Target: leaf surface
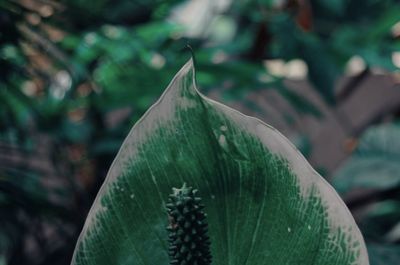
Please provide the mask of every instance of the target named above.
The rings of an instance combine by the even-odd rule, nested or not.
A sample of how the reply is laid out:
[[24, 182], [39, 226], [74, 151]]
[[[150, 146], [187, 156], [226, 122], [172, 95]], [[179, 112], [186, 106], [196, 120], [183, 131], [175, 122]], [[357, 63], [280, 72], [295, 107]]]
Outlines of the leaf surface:
[[287, 139], [274, 129], [257, 119], [249, 117], [201, 95], [196, 89], [193, 63], [191, 59], [174, 78], [160, 99], [132, 129], [122, 146], [94, 203], [77, 244], [72, 263], [76, 265], [127, 264], [136, 265], [168, 265], [167, 222], [165, 203], [173, 187], [180, 187], [183, 182], [199, 190], [199, 194], [203, 199], [208, 217], [213, 265], [255, 265], [270, 264], [325, 265], [368, 264], [368, 257], [363, 239], [349, 211], [336, 193], [312, 168], [303, 157]]

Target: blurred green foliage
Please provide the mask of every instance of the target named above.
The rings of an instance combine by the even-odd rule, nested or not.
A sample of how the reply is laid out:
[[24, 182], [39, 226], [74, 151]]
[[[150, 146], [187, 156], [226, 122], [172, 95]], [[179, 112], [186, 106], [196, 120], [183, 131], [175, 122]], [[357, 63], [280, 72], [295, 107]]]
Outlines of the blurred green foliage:
[[359, 140], [358, 147], [348, 161], [337, 171], [333, 184], [338, 191], [345, 194], [357, 189], [368, 189], [368, 193], [349, 202], [350, 206], [365, 203], [368, 205], [368, 210], [359, 225], [369, 244], [369, 250], [371, 257], [371, 264], [396, 264], [400, 259], [400, 247], [398, 243], [400, 242], [400, 169], [400, 125], [397, 123], [390, 123], [372, 127], [363, 134]]
[[[202, 91], [216, 93], [226, 101], [238, 100], [252, 109], [255, 105], [245, 100], [247, 92], [264, 89], [275, 89], [299, 112], [321, 117], [318, 108], [298, 94], [286, 88], [283, 83], [283, 77], [272, 74], [263, 65], [263, 60], [278, 59], [286, 60], [303, 59], [308, 68], [308, 77], [326, 102], [334, 106], [340, 98], [336, 97], [334, 89], [337, 78], [342, 75], [350, 58], [357, 55], [365, 60], [367, 67], [381, 67], [390, 71], [395, 69], [391, 56], [394, 51], [400, 50], [399, 36], [391, 29], [399, 22], [400, 6], [398, 1], [317, 0], [204, 1], [202, 8], [191, 13], [187, 6], [191, 1], [98, 0], [94, 1], [72, 0], [33, 0], [17, 1], [5, 0], [0, 2], [0, 177], [0, 264], [69, 264], [73, 248], [85, 216], [114, 156], [131, 126], [159, 96], [173, 75], [190, 56], [189, 44], [195, 52], [198, 83]], [[397, 198], [390, 197], [394, 210], [398, 214]], [[182, 22], [182, 15], [191, 22], [187, 24]], [[384, 189], [397, 186], [391, 182]], [[376, 253], [384, 252], [379, 244]], [[357, 172], [366, 171], [361, 164]], [[191, 24], [200, 25], [194, 29]]]
[[334, 181], [336, 189], [343, 193], [348, 192], [355, 187], [362, 188], [374, 188], [382, 190], [388, 189], [393, 187], [400, 186], [400, 124], [396, 123], [390, 123], [376, 127], [372, 127], [364, 133], [360, 139], [356, 150], [351, 157], [336, 174]]

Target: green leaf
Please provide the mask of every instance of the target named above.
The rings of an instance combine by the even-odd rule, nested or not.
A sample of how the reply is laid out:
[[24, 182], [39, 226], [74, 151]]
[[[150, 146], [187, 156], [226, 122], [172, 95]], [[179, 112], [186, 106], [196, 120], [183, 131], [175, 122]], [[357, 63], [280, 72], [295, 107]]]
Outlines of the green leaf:
[[342, 193], [347, 192], [354, 188], [369, 188], [382, 190], [398, 186], [400, 185], [400, 125], [395, 123], [373, 127], [364, 134], [359, 141], [358, 147], [356, 151], [337, 173], [333, 181], [334, 186]]
[[331, 186], [313, 170], [304, 158], [287, 139], [274, 129], [257, 119], [249, 117], [201, 95], [196, 89], [193, 63], [191, 59], [178, 73], [160, 99], [135, 125], [123, 144], [93, 205], [77, 244], [72, 263], [76, 265], [89, 264], [137, 264], [166, 265], [168, 261], [167, 213], [165, 204], [172, 188], [186, 183], [199, 191], [198, 195], [202, 198], [208, 218], [213, 265], [253, 265], [270, 264], [325, 265], [368, 264], [368, 257], [362, 236], [347, 208]]

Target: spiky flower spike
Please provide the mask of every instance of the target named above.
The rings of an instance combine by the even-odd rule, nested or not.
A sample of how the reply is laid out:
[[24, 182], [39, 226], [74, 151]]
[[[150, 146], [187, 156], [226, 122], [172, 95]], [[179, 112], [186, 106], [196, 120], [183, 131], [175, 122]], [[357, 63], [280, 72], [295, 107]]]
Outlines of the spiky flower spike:
[[211, 265], [210, 241], [207, 234], [208, 230], [208, 226], [206, 220], [206, 214], [203, 212], [204, 206], [201, 202], [201, 198], [195, 196], [197, 190], [193, 190], [192, 187], [187, 187], [185, 183], [181, 189], [173, 188], [173, 193], [169, 197], [169, 201], [166, 206], [169, 217], [169, 224], [168, 228], [169, 234], [169, 247], [170, 265]]

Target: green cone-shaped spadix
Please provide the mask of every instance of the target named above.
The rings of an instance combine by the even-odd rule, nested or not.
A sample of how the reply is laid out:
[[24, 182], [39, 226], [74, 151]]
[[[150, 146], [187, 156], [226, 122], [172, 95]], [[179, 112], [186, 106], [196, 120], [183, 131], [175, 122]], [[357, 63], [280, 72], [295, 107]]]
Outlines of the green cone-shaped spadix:
[[204, 206], [201, 202], [201, 198], [194, 195], [197, 191], [185, 185], [180, 189], [172, 189], [175, 191], [170, 196], [167, 206], [167, 210], [170, 222], [168, 227], [169, 235], [169, 244], [170, 265], [211, 265], [210, 242], [208, 235], [208, 227], [205, 213], [203, 211]]

